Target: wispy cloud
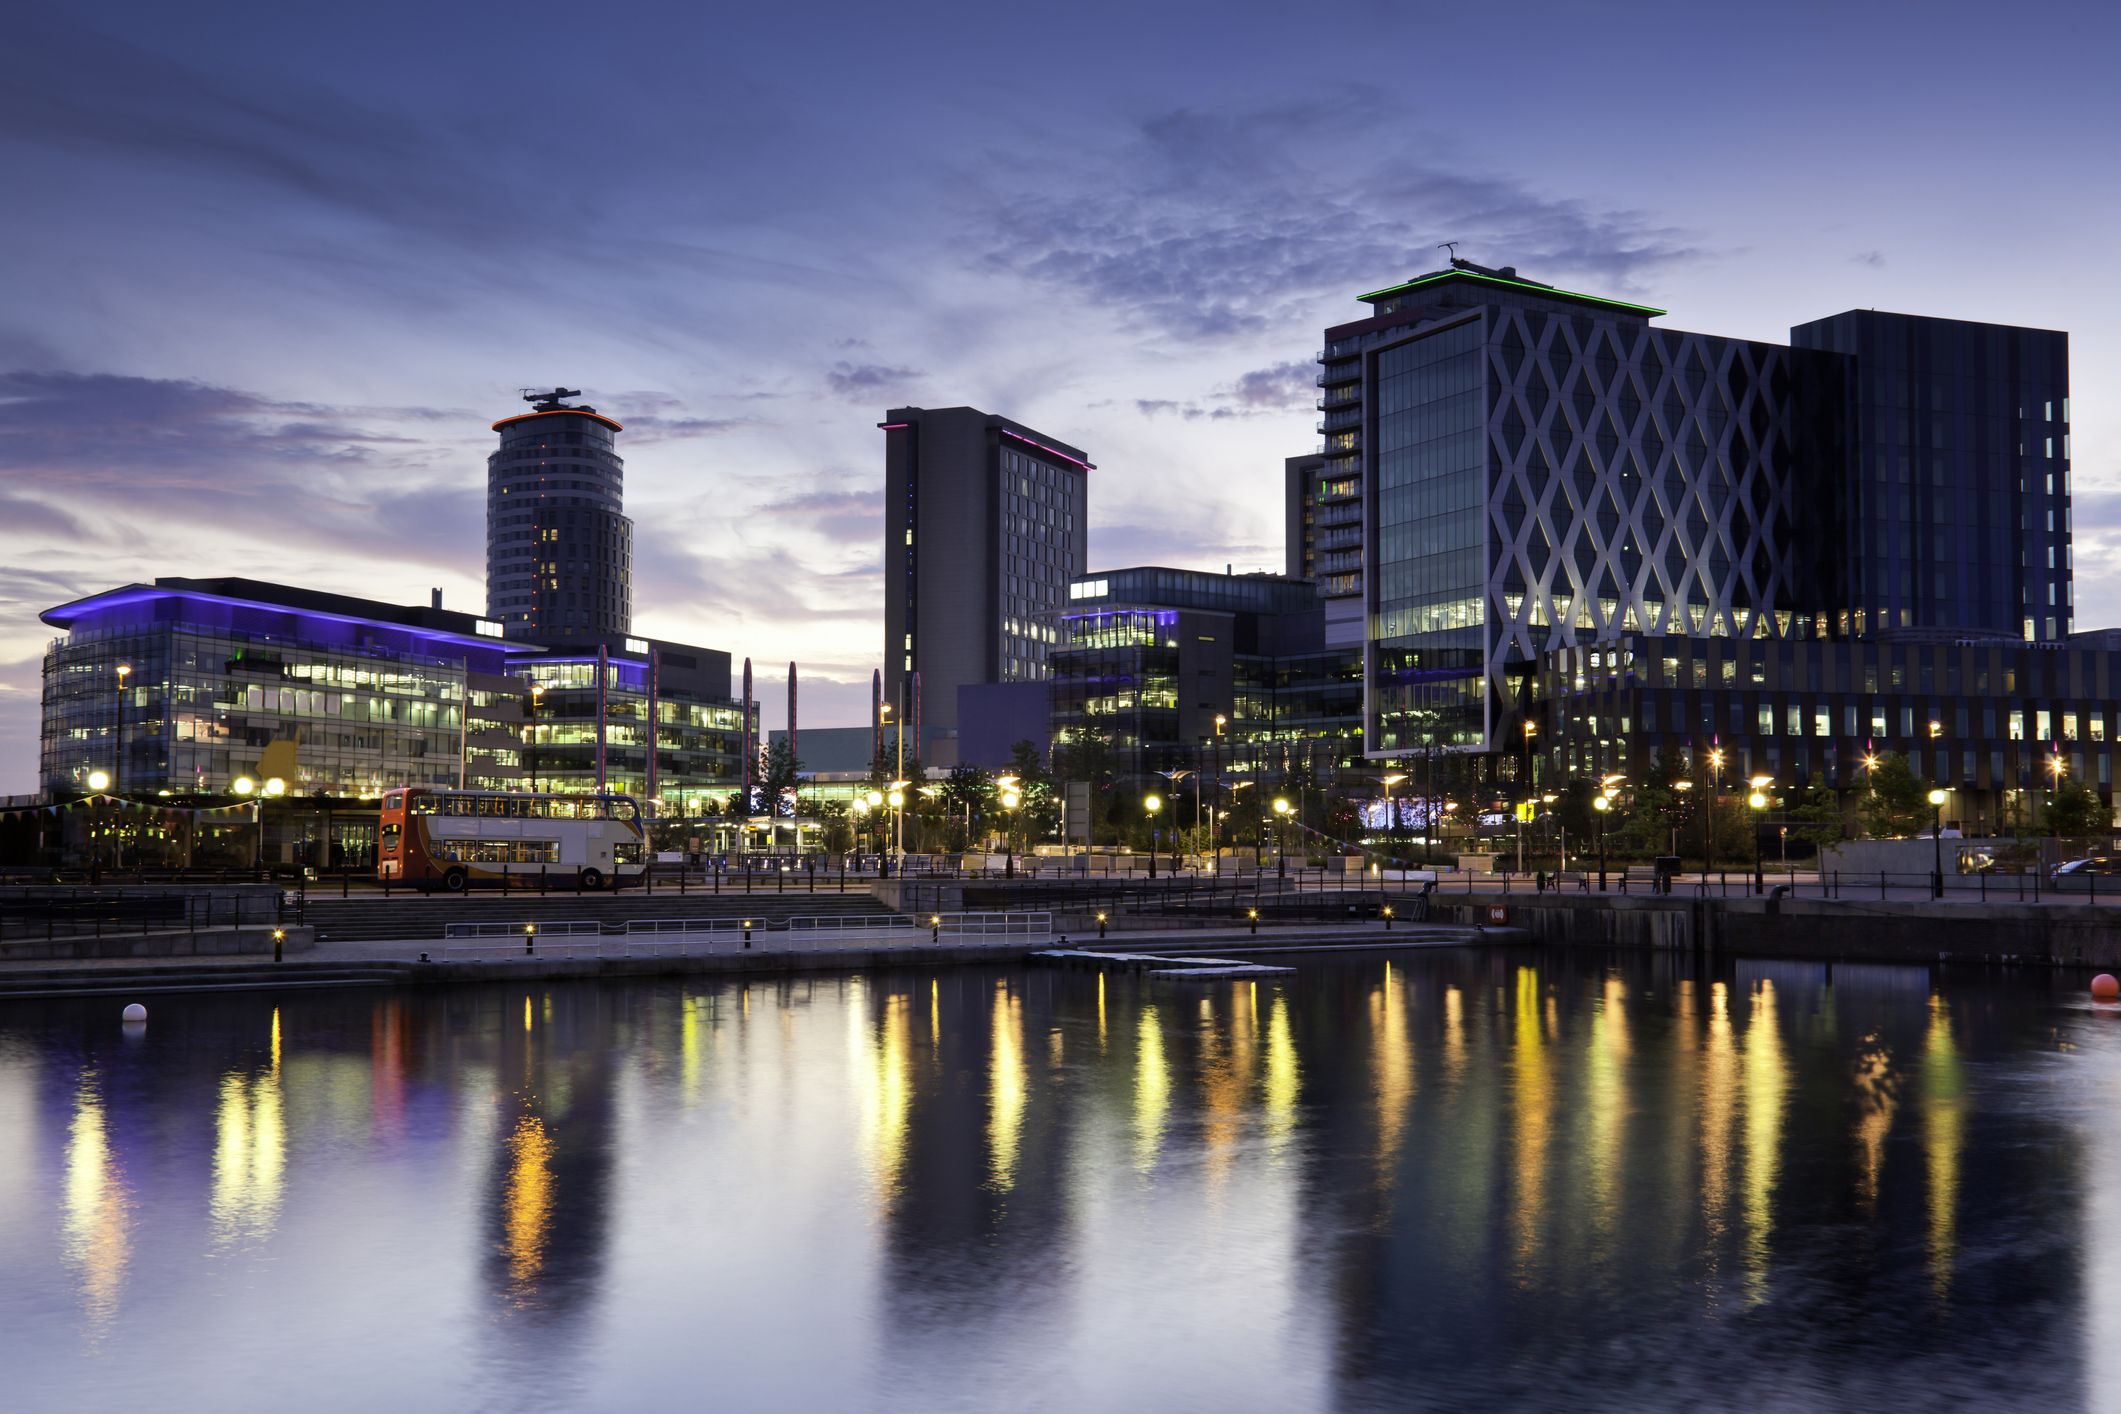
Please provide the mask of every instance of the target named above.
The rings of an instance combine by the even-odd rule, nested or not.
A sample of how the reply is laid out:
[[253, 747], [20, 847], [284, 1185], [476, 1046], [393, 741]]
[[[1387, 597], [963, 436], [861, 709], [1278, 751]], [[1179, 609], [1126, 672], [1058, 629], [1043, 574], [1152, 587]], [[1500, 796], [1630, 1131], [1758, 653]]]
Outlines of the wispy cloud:
[[841, 361], [826, 373], [827, 386], [838, 396], [857, 401], [891, 401], [912, 396], [923, 374], [918, 370], [872, 364], [857, 364]]
[[1376, 93], [1356, 92], [1344, 104], [1283, 104], [1225, 113], [1178, 109], [1139, 122], [1130, 141], [1070, 173], [1042, 172], [1038, 188], [1005, 188], [989, 213], [988, 265], [1120, 311], [1133, 325], [1189, 340], [1259, 333], [1330, 292], [1437, 265], [1434, 241], [1453, 238], [1532, 270], [1597, 275], [1626, 287], [1639, 275], [1701, 254], [1695, 239], [1636, 210], [1599, 208], [1578, 200], [1549, 196], [1516, 179], [1391, 158], [1367, 168], [1329, 172], [1307, 157], [1322, 150], [1398, 150], [1409, 119]]

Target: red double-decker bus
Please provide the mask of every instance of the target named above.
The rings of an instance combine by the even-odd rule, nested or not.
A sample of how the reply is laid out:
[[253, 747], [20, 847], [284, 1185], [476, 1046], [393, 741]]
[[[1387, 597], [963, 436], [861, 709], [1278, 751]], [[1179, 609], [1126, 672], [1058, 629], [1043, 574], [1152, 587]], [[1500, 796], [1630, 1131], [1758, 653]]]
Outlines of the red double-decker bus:
[[477, 885], [503, 886], [525, 876], [588, 891], [619, 887], [646, 871], [645, 831], [637, 801], [625, 795], [566, 795], [411, 787], [385, 793], [379, 819], [378, 879], [392, 884], [460, 892]]

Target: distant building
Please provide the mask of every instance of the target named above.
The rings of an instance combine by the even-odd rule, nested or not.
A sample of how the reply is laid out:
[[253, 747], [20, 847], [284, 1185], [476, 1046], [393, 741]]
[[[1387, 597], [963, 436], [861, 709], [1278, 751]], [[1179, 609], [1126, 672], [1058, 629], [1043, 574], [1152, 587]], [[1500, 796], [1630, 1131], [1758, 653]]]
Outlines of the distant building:
[[[309, 809], [318, 833], [307, 837], [308, 861], [329, 865], [374, 859], [374, 797], [408, 784], [587, 793], [602, 788], [644, 797], [657, 817], [695, 817], [719, 813], [736, 787], [742, 711], [730, 695], [730, 656], [717, 650], [629, 637], [562, 650], [505, 641], [500, 623], [434, 606], [405, 606], [239, 578], [166, 578], [111, 590], [44, 611], [43, 622], [64, 631], [44, 659], [40, 773], [46, 793], [60, 798], [107, 791], [139, 802], [165, 798], [197, 805], [248, 798], [237, 787], [280, 781], [287, 801], [280, 814]], [[283, 829], [269, 831], [269, 858], [291, 859], [297, 840]], [[316, 815], [325, 802], [364, 802], [367, 810]], [[598, 689], [598, 647], [607, 671]]]
[[1052, 663], [1051, 724], [1056, 749], [1093, 732], [1109, 737], [1118, 775], [1135, 778], [1175, 769], [1203, 769], [1213, 756], [1225, 775], [1275, 778], [1303, 769], [1321, 780], [1361, 767], [1362, 676], [1359, 648], [1324, 646], [1324, 610], [1311, 581], [1261, 574], [1231, 575], [1151, 566], [1098, 572], [1072, 582]]
[[1006, 418], [965, 407], [930, 410], [905, 406], [890, 411], [885, 418], [885, 699], [896, 712], [914, 712], [910, 684], [917, 672], [922, 686], [918, 711], [924, 734], [958, 727], [958, 689], [966, 684], [1044, 681], [1053, 640], [1053, 615], [1064, 605], [1067, 582], [1079, 573], [1086, 559], [1088, 457], [1082, 450]]
[[1285, 459], [1286, 571], [1290, 577], [1313, 581], [1324, 604], [1324, 641], [1333, 646], [1360, 646], [1363, 640], [1362, 595], [1363, 520], [1360, 477], [1347, 469], [1345, 458], [1331, 459], [1319, 453]]
[[557, 388], [548, 394], [526, 394], [534, 409], [493, 423], [501, 444], [488, 460], [487, 531], [487, 617], [503, 624], [508, 638], [540, 643], [588, 643], [631, 633], [632, 522], [623, 513], [623, 464], [614, 447], [621, 424], [589, 407], [565, 403], [575, 392]]

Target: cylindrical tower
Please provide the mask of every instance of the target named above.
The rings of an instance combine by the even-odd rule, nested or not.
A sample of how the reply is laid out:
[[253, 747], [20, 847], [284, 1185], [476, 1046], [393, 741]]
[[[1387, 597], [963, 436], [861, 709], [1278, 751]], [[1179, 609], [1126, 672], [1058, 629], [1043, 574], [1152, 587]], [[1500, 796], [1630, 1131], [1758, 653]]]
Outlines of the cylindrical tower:
[[548, 393], [525, 393], [534, 410], [492, 424], [502, 440], [488, 460], [487, 616], [502, 623], [507, 637], [559, 644], [631, 633], [631, 522], [623, 513], [623, 462], [614, 449], [622, 425], [590, 408], [563, 402], [579, 393], [557, 387]]

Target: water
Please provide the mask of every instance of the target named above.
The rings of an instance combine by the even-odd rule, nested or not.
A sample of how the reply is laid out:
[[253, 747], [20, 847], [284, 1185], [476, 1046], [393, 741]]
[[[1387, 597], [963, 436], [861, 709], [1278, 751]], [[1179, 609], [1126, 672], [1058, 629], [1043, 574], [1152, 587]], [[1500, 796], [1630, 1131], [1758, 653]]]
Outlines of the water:
[[763, 981], [154, 998], [145, 1034], [123, 1035], [114, 1001], [0, 1005], [0, 1403], [9, 1408], [370, 1409], [1148, 1410], [1690, 1407], [2081, 1408], [2113, 1403], [2121, 1354], [2121, 1207], [2121, 1015], [2081, 1003], [2078, 978], [1896, 967], [1689, 963], [1655, 956], [1488, 950], [1307, 963], [1279, 983], [1167, 984], [1022, 968]]

